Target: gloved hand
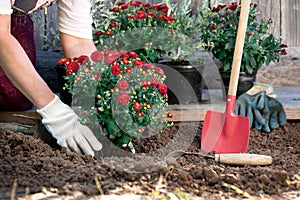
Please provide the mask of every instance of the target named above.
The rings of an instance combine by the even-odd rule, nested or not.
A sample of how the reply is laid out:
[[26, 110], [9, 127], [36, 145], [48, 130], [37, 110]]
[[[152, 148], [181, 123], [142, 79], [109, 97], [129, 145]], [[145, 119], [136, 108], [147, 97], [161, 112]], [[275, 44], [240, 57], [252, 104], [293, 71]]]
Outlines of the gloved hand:
[[43, 118], [42, 122], [52, 135], [53, 137], [57, 139], [57, 143], [62, 147], [66, 147], [68, 150], [72, 150], [78, 153], [82, 153], [87, 154], [94, 156], [94, 152], [93, 149], [97, 151], [102, 149], [102, 145], [97, 139], [92, 132], [88, 127], [81, 124], [78, 120], [78, 116], [70, 107], [65, 104], [55, 95], [55, 98], [47, 105], [44, 108], [36, 110]]
[[250, 121], [250, 127], [254, 127], [258, 130], [262, 130], [268, 133], [271, 132], [271, 129], [275, 129], [279, 127], [279, 126], [283, 126], [286, 122], [286, 115], [283, 107], [281, 103], [276, 99], [272, 97], [267, 96], [266, 91], [262, 91], [257, 93], [253, 95], [250, 95], [246, 93], [240, 95], [236, 102], [234, 111], [236, 115], [244, 116], [248, 117]]
[[250, 95], [246, 93], [240, 95], [236, 101], [234, 111], [236, 115], [245, 116], [249, 118], [250, 122], [250, 127], [254, 127], [258, 130], [262, 130], [262, 126], [266, 124], [266, 120], [263, 114], [265, 114], [269, 112], [269, 108], [267, 104], [267, 100], [266, 93], [265, 91], [261, 91], [254, 95]]
[[267, 96], [266, 95], [267, 100], [267, 104], [269, 108], [269, 109], [265, 110], [269, 112], [267, 112], [263, 113], [263, 116], [266, 121], [266, 122], [263, 126], [263, 130], [268, 133], [271, 132], [271, 129], [276, 129], [280, 126], [284, 126], [286, 122], [286, 114], [282, 105], [277, 99]]

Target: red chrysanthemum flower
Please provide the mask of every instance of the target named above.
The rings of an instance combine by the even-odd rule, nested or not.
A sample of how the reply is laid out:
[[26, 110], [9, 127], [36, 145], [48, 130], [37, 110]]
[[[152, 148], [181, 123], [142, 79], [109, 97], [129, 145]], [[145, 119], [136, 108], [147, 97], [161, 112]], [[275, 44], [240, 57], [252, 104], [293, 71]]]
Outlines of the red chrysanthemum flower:
[[212, 10], [214, 12], [219, 12], [221, 9], [219, 6], [217, 7], [213, 7]]
[[111, 31], [107, 31], [105, 34], [108, 36], [112, 36], [113, 33]]
[[152, 78], [149, 79], [150, 85], [153, 86], [157, 86], [158, 84], [158, 80], [157, 79], [152, 77]]
[[103, 52], [104, 55], [106, 56], [110, 54], [110, 50], [109, 49], [105, 49]]
[[[142, 112], [138, 112], [137, 115], [139, 117], [143, 117], [144, 115], [144, 113]], [[141, 132], [140, 130], [139, 132]]]
[[87, 63], [89, 60], [88, 56], [82, 55], [78, 58], [78, 63], [82, 65], [88, 64]]
[[125, 4], [125, 2], [123, 1], [119, 2], [118, 1], [117, 5], [120, 6]]
[[116, 58], [119, 57], [120, 53], [120, 52], [116, 50], [112, 50], [112, 52], [111, 50], [109, 55], [116, 57]]
[[257, 8], [257, 4], [255, 3], [250, 3], [250, 6], [255, 8], [256, 6]]
[[158, 9], [165, 13], [168, 13], [168, 9], [169, 10], [168, 6], [160, 4], [159, 6], [158, 4]]
[[101, 61], [103, 57], [103, 53], [100, 51], [94, 51], [91, 55], [91, 60], [94, 62], [100, 62]]
[[131, 1], [131, 5], [132, 5], [136, 7], [137, 7], [143, 4], [142, 3], [141, 1], [133, 1], [132, 3]]
[[121, 58], [128, 57], [127, 52], [126, 50], [120, 50], [119, 53], [119, 55]]
[[117, 88], [121, 90], [127, 90], [129, 86], [127, 81], [126, 80], [122, 80], [117, 83]]
[[116, 7], [109, 10], [111, 12], [119, 12], [120, 9]]
[[287, 55], [287, 53], [285, 49], [282, 49], [280, 53], [282, 55]]
[[158, 84], [158, 86], [157, 87], [159, 92], [163, 95], [167, 93], [167, 86], [166, 85], [162, 83], [163, 84]]
[[130, 14], [126, 16], [130, 19], [135, 19], [137, 17], [134, 15]]
[[147, 81], [146, 80], [142, 80], [142, 87], [147, 88], [149, 85]]
[[280, 47], [282, 48], [286, 48], [289, 47], [285, 44], [281, 44]]
[[134, 66], [137, 66], [138, 67], [142, 66], [142, 61], [139, 59], [135, 59], [134, 62]]
[[172, 24], [175, 19], [174, 17], [168, 16], [170, 17], [165, 16], [161, 19], [164, 19], [162, 20], [168, 23], [168, 24]]
[[129, 5], [128, 7], [128, 4], [126, 4], [120, 7], [121, 10], [124, 10], [128, 9]]
[[66, 76], [68, 76], [72, 75], [73, 71], [71, 70], [66, 70]]
[[117, 75], [121, 74], [122, 68], [118, 65], [112, 65], [111, 71], [113, 75]]
[[164, 72], [163, 69], [159, 68], [161, 67], [156, 67], [155, 70], [161, 77], [164, 76]]
[[95, 34], [96, 37], [100, 37], [100, 36], [104, 35], [104, 33], [100, 31], [97, 31]]
[[151, 8], [151, 4], [149, 3], [145, 3], [144, 6], [144, 8]]
[[115, 28], [117, 26], [116, 23], [112, 23], [108, 26], [111, 28]]
[[112, 56], [114, 55], [110, 54], [104, 57], [106, 58], [104, 60], [107, 65], [109, 65], [115, 62], [117, 58], [117, 56]]
[[157, 19], [161, 19], [165, 16], [163, 14], [159, 14], [158, 16], [157, 14]]
[[128, 52], [128, 56], [134, 59], [138, 58], [137, 57], [137, 53], [135, 52]]
[[156, 14], [154, 12], [150, 11], [147, 12], [147, 13], [149, 17], [152, 17]]
[[139, 11], [141, 10], [137, 11], [137, 18], [140, 19], [145, 19], [147, 16], [145, 12], [143, 11]]
[[118, 94], [118, 95], [117, 99], [120, 104], [125, 105], [129, 103], [130, 99], [129, 95], [128, 94], [123, 92], [123, 93]]
[[77, 72], [79, 68], [79, 66], [77, 62], [69, 62], [71, 63], [67, 64], [66, 68], [68, 68], [66, 69], [73, 72]]
[[58, 63], [61, 65], [66, 64], [68, 64], [71, 60], [71, 58], [60, 58]]
[[234, 2], [227, 8], [233, 11], [237, 9], [238, 8], [238, 4], [235, 2]]
[[128, 74], [132, 74], [133, 72], [133, 68], [127, 67], [129, 68], [126, 68], [125, 72]]
[[124, 64], [129, 64], [129, 62], [128, 58], [124, 58], [126, 57], [122, 58], [123, 65]]
[[138, 110], [142, 109], [142, 107], [140, 103], [138, 102], [134, 102], [133, 105], [134, 110]]

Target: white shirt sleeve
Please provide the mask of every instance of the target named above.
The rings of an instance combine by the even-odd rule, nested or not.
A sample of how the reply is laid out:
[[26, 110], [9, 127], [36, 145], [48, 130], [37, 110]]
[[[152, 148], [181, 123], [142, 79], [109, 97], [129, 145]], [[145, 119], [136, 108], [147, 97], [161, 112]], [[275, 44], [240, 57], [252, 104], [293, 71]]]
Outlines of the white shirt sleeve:
[[0, 14], [4, 15], [5, 14], [11, 15], [10, 14], [12, 13], [12, 9], [11, 0], [0, 0]]
[[[92, 39], [92, 22], [93, 22], [91, 14], [91, 0], [59, 0], [58, 3], [58, 27], [59, 31], [73, 36], [81, 38]], [[10, 1], [8, 0], [3, 0], [6, 1]]]

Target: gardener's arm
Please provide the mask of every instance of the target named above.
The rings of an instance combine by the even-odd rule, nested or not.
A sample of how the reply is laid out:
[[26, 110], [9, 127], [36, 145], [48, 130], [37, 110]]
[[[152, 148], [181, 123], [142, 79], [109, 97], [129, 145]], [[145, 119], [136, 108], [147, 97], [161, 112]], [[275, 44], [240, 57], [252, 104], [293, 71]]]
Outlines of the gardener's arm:
[[[90, 15], [91, 5], [90, 0], [60, 0], [58, 4], [58, 26], [60, 33], [61, 43], [64, 51], [65, 57], [77, 57], [81, 55], [90, 55], [96, 48], [92, 39], [92, 19]], [[56, 95], [53, 101], [43, 108], [37, 111], [43, 116], [43, 122], [57, 139], [57, 141], [62, 147], [66, 147], [79, 153], [89, 154], [94, 155], [93, 150], [99, 150], [103, 147], [88, 127], [80, 124], [78, 120], [78, 117], [70, 107], [62, 103]]]
[[96, 48], [92, 39], [89, 39], [81, 38], [64, 33], [61, 32], [60, 35], [61, 42], [63, 49], [65, 57], [77, 57], [81, 55], [85, 55], [90, 56], [92, 52], [93, 52], [97, 49]]
[[62, 46], [64, 51], [65, 57], [77, 57], [81, 55], [85, 55], [89, 56], [92, 52], [96, 50], [96, 48], [92, 39], [92, 22], [93, 22], [91, 14], [91, 0], [59, 0], [58, 5], [58, 28], [60, 32], [60, 37]]
[[54, 99], [54, 95], [42, 78], [39, 75], [36, 71], [30, 60], [23, 49], [19, 43], [15, 38], [10, 32], [11, 17], [10, 14], [2, 15], [0, 13], [0, 64], [3, 70], [15, 86], [35, 105], [39, 108], [46, 106], [50, 101]]

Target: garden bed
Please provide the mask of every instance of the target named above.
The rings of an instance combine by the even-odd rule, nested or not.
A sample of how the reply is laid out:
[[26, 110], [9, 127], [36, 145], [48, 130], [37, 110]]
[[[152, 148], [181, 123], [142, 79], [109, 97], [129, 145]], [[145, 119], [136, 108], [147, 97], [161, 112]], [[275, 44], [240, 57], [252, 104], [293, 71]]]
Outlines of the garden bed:
[[[173, 161], [163, 159], [155, 161], [147, 158], [144, 163], [148, 166], [131, 166], [134, 162], [131, 156], [107, 158], [101, 157], [99, 152], [97, 160], [89, 156], [83, 156], [50, 146], [40, 139], [36, 139], [31, 136], [13, 132], [5, 129], [0, 129], [0, 193], [1, 199], [11, 199], [11, 197], [19, 197], [36, 199], [67, 196], [72, 197], [96, 197], [93, 199], [101, 199], [100, 195], [122, 195], [135, 194], [160, 199], [162, 195], [188, 195], [209, 199], [218, 199], [225, 198], [238, 199], [250, 197], [254, 198], [283, 199], [294, 199], [300, 196], [300, 162], [299, 134], [300, 126], [300, 121], [289, 121], [286, 125], [268, 134], [251, 129], [248, 152], [273, 156], [273, 163], [269, 166], [232, 166], [216, 163], [212, 160], [200, 156], [190, 155], [184, 155]], [[148, 156], [171, 143], [176, 150], [176, 144], [180, 145], [187, 141], [191, 141], [187, 151], [197, 153], [200, 149], [202, 122], [177, 122], [173, 127], [166, 129], [161, 134], [142, 139], [134, 142], [138, 158], [142, 160], [144, 155]], [[135, 170], [140, 168], [142, 173], [130, 173], [129, 167]], [[186, 140], [177, 140], [176, 135], [186, 135]], [[114, 168], [119, 166], [124, 167], [122, 171]], [[121, 197], [110, 197], [109, 199], [121, 199]], [[186, 196], [181, 199], [188, 199]], [[131, 197], [127, 199], [135, 199]]]

